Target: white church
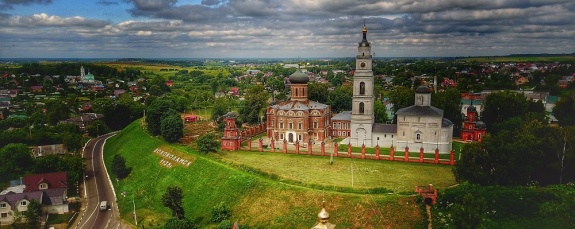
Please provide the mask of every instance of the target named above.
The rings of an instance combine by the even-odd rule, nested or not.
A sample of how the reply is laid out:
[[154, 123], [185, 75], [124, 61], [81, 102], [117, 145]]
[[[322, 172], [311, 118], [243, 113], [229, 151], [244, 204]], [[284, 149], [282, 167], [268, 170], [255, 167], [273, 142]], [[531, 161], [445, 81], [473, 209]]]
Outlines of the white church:
[[396, 112], [397, 120], [397, 124], [385, 124], [375, 123], [374, 112], [374, 75], [372, 69], [372, 61], [371, 48], [370, 44], [367, 40], [367, 29], [364, 24], [363, 31], [363, 39], [359, 43], [358, 52], [356, 58], [356, 68], [353, 80], [353, 88], [352, 107], [350, 125], [351, 136], [345, 139], [340, 143], [345, 144], [351, 143], [352, 146], [360, 146], [373, 147], [377, 146], [384, 147], [389, 147], [393, 146], [397, 149], [403, 149], [408, 146], [410, 151], [417, 151], [421, 148], [430, 153], [438, 149], [440, 153], [449, 153], [452, 148], [453, 124], [450, 120], [443, 118], [443, 110], [431, 106], [431, 90], [426, 86], [421, 86], [416, 89], [414, 105], [400, 109]]

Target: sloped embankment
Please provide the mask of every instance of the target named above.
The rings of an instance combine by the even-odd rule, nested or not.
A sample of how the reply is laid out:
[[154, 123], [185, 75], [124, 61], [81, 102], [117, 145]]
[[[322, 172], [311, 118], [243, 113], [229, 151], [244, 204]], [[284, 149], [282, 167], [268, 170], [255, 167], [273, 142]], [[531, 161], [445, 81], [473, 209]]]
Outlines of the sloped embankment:
[[[139, 225], [144, 225], [148, 228], [160, 228], [170, 216], [170, 210], [161, 204], [161, 196], [168, 186], [175, 185], [180, 186], [184, 193], [185, 214], [203, 228], [216, 225], [209, 222], [213, 206], [223, 201], [232, 211], [232, 221], [236, 221], [241, 225], [248, 225], [252, 228], [309, 228], [317, 222], [317, 215], [321, 208], [321, 201], [326, 199], [326, 207], [331, 216], [331, 222], [342, 228], [415, 228], [425, 220], [418, 203], [414, 203], [414, 198], [383, 194], [375, 195], [348, 194], [298, 187], [271, 180], [239, 170], [208, 158], [184, 146], [171, 146], [159, 139], [148, 135], [140, 125], [140, 121], [136, 121], [108, 141], [105, 150], [105, 159], [109, 172], [113, 156], [119, 154], [125, 158], [127, 166], [133, 169], [129, 177], [114, 183], [122, 216], [127, 222], [133, 222], [132, 214], [133, 202], [135, 204]], [[154, 152], [157, 148], [174, 155], [166, 157]], [[188, 166], [174, 161], [174, 156], [190, 162]], [[161, 160], [172, 162], [170, 169]]]

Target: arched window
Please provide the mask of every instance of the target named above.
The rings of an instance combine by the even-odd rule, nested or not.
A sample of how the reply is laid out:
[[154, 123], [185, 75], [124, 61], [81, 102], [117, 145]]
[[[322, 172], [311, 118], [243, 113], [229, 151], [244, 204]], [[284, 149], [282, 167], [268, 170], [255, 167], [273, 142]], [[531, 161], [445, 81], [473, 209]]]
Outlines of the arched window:
[[359, 104], [359, 112], [360, 114], [364, 114], [364, 104], [365, 103], [361, 102]]
[[416, 138], [417, 140], [421, 140], [421, 137], [419, 133], [417, 135], [416, 133]]
[[365, 95], [365, 83], [364, 82], [360, 82], [360, 95]]
[[478, 135], [478, 139], [482, 139], [480, 138], [482, 137], [480, 133]]

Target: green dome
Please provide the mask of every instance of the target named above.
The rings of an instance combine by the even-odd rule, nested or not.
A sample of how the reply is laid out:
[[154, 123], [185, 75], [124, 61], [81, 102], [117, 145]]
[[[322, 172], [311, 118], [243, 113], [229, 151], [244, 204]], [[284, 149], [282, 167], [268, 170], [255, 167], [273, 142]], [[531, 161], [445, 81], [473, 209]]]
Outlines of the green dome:
[[307, 84], [309, 80], [309, 77], [298, 68], [294, 73], [290, 75], [289, 79], [290, 83], [295, 84]]

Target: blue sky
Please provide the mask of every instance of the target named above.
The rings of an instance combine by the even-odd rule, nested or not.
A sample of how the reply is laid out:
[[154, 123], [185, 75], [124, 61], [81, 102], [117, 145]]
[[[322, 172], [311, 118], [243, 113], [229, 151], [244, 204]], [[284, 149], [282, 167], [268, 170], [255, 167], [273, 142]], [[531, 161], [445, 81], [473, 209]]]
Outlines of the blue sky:
[[519, 53], [575, 53], [575, 0], [487, 0], [481, 1], [457, 0], [182, 0], [0, 0], [0, 58], [27, 57], [120, 58], [124, 57], [151, 58], [240, 58], [276, 57], [280, 58], [351, 57], [355, 55], [357, 43], [361, 40], [361, 29], [365, 20], [368, 30], [368, 38], [377, 57], [464, 56], [505, 55]]

